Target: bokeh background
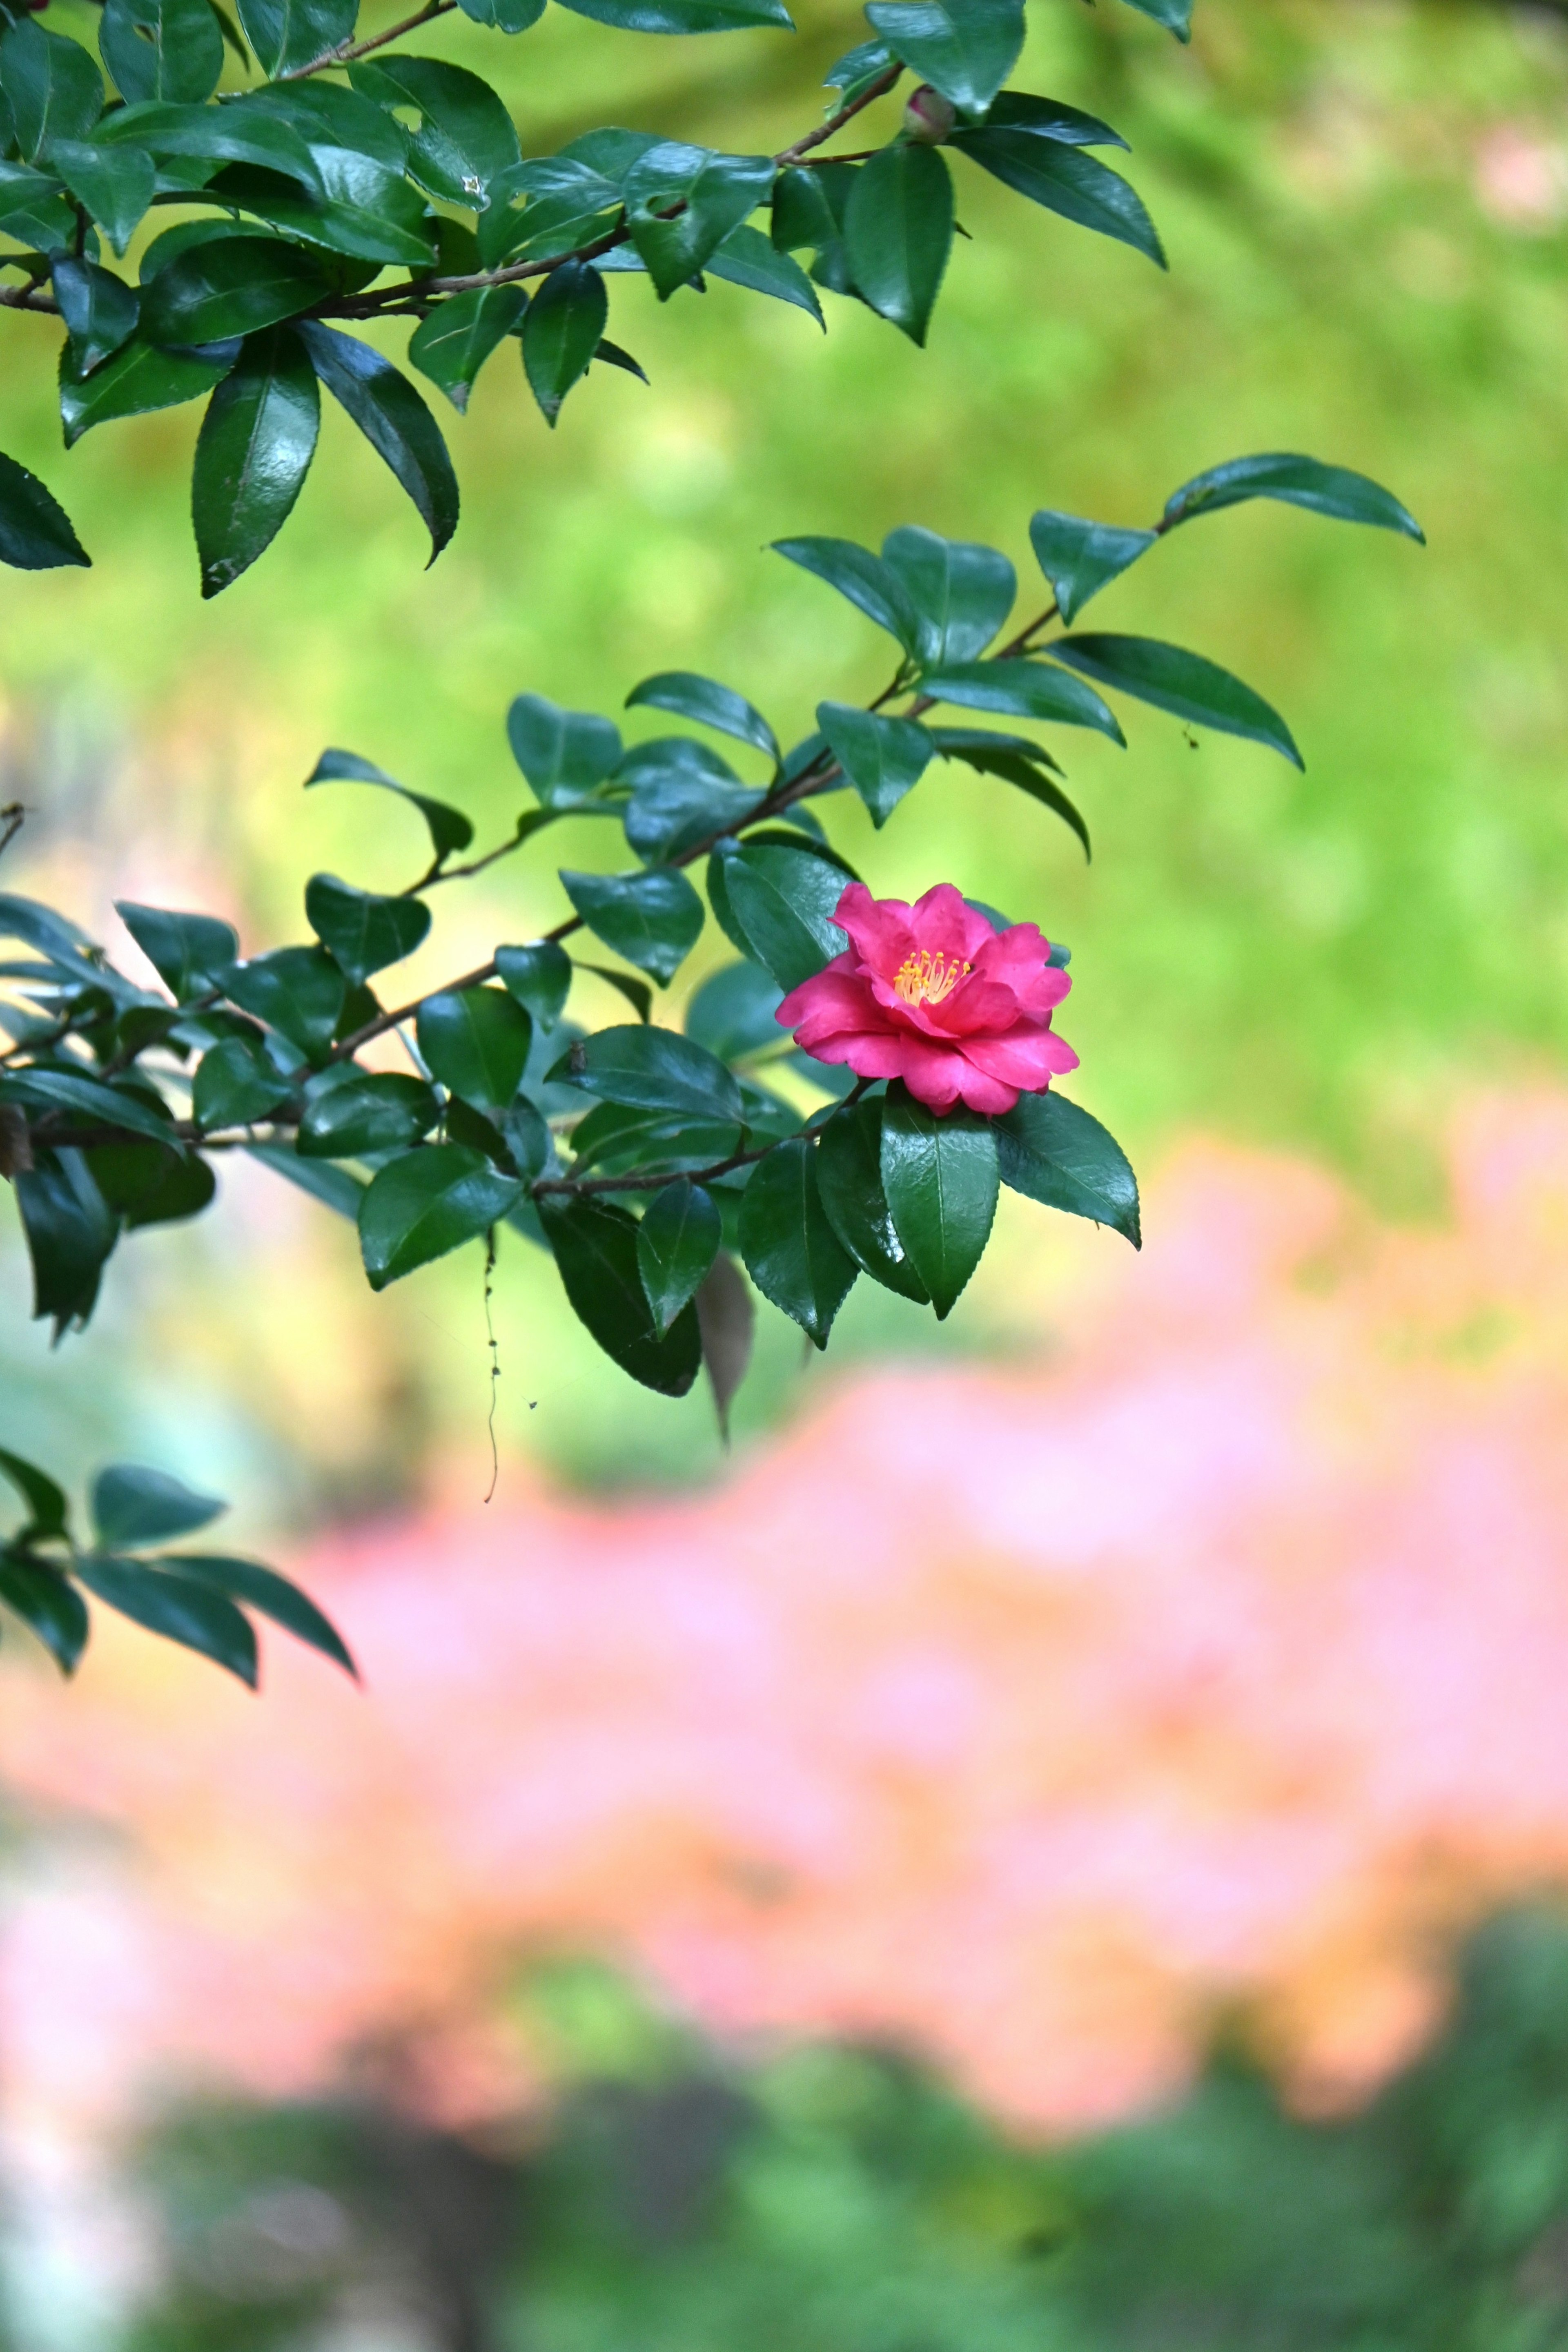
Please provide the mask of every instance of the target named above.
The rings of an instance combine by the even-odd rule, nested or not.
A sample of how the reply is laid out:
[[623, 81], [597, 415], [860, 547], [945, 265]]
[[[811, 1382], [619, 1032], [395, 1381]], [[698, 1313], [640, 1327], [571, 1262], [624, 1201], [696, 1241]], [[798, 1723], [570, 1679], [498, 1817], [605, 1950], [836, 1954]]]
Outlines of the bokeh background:
[[[58, 449], [47, 324], [12, 319], [0, 439], [66, 499], [96, 568], [0, 580], [0, 795], [29, 809], [5, 873], [123, 948], [113, 896], [225, 911], [251, 948], [298, 933], [309, 872], [397, 887], [418, 852], [414, 820], [300, 785], [324, 744], [346, 745], [502, 831], [521, 804], [502, 721], [518, 689], [610, 710], [650, 670], [693, 666], [736, 683], [792, 738], [822, 696], [859, 700], [884, 683], [877, 635], [764, 543], [917, 522], [1006, 547], [1029, 577], [1028, 516], [1040, 504], [1137, 523], [1197, 470], [1249, 449], [1301, 448], [1385, 480], [1425, 522], [1428, 550], [1260, 506], [1179, 534], [1104, 598], [1104, 624], [1176, 637], [1238, 669], [1288, 715], [1308, 772], [1134, 711], [1129, 751], [1075, 739], [1065, 754], [1096, 857], [1003, 785], [943, 770], [881, 835], [839, 800], [834, 837], [884, 895], [948, 878], [1071, 944], [1073, 1092], [1125, 1141], [1145, 1182], [1145, 1252], [1009, 1199], [995, 1251], [946, 1326], [858, 1286], [823, 1362], [768, 1309], [727, 1458], [701, 1391], [677, 1405], [630, 1387], [562, 1311], [549, 1266], [519, 1242], [497, 1270], [499, 1480], [491, 1501], [482, 1270], [472, 1252], [371, 1299], [349, 1226], [242, 1169], [202, 1224], [135, 1237], [89, 1334], [47, 1348], [13, 1221], [0, 1216], [0, 1381], [7, 1443], [66, 1473], [140, 1458], [234, 1497], [233, 1539], [291, 1569], [332, 1607], [367, 1667], [363, 1693], [272, 1643], [263, 1698], [108, 1625], [69, 1694], [9, 1633], [0, 1704], [0, 2219], [10, 2344], [308, 2352], [940, 2352], [1031, 2346], [1552, 2346], [1568, 2321], [1568, 16], [1493, 0], [1201, 0], [1190, 49], [1117, 5], [1035, 0], [1024, 80], [1113, 120], [1172, 255], [1168, 278], [966, 173], [961, 241], [925, 353], [841, 303], [830, 329], [719, 284], [660, 310], [635, 279], [612, 278], [612, 328], [653, 381], [598, 370], [549, 435], [504, 354], [449, 431], [465, 505], [456, 541], [427, 574], [413, 511], [342, 418], [276, 548], [215, 604], [201, 604], [186, 508], [193, 417], [176, 411]], [[530, 151], [606, 119], [749, 150], [809, 122], [853, 14], [813, 0], [799, 34], [660, 44], [553, 13], [510, 47], [445, 22], [426, 46], [501, 76]], [[554, 866], [604, 855], [588, 824], [443, 900], [413, 977], [435, 979], [556, 917]]]

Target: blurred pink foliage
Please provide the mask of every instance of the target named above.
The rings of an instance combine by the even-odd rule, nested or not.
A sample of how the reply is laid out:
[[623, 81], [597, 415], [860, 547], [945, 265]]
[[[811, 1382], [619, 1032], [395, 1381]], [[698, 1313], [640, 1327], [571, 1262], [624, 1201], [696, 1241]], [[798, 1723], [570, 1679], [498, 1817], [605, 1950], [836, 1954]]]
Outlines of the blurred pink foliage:
[[356, 2051], [397, 2052], [402, 2094], [456, 2117], [526, 2096], [531, 2059], [508, 1989], [529, 1951], [606, 1951], [724, 2035], [865, 2033], [909, 2042], [1019, 2127], [1057, 2131], [1125, 2111], [1179, 2085], [1218, 2011], [1241, 2008], [1305, 2102], [1353, 2097], [1404, 2056], [1434, 2019], [1445, 1938], [1498, 1898], [1568, 1875], [1568, 1096], [1545, 1090], [1472, 1099], [1455, 1121], [1448, 1222], [1380, 1228], [1325, 1175], [1295, 1162], [1195, 1144], [1151, 1188], [1147, 1251], [1080, 1282], [1055, 1350], [1020, 1367], [865, 1370], [841, 1377], [788, 1433], [697, 1497], [597, 1508], [508, 1480], [503, 1501], [368, 1528], [293, 1564], [347, 1628], [367, 1670], [365, 1694], [275, 1638], [262, 1701], [135, 1634], [103, 1637], [75, 1691], [12, 1675], [0, 1723], [0, 1773], [31, 1807], [89, 1813], [130, 1833], [136, 1867], [61, 1864], [13, 1896], [0, 1960], [0, 2053], [15, 2094], [108, 2110], [140, 2081], [190, 2067], [272, 2091], [330, 2080]]

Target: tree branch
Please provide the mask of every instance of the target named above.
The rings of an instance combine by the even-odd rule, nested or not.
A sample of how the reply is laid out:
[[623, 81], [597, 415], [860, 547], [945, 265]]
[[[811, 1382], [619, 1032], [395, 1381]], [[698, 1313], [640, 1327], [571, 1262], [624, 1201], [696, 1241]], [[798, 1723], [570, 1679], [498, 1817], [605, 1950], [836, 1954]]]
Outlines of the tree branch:
[[458, 0], [427, 0], [427, 4], [410, 16], [383, 32], [359, 42], [344, 41], [305, 65], [290, 68], [274, 79], [279, 82], [306, 78], [326, 69], [350, 63], [383, 47], [428, 22], [451, 11], [458, 5]]

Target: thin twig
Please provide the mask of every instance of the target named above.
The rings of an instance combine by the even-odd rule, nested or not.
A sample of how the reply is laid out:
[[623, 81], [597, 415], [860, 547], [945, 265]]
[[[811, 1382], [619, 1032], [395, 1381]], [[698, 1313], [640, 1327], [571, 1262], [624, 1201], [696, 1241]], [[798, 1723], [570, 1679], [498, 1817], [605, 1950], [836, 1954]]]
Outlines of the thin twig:
[[357, 42], [348, 39], [305, 65], [292, 68], [274, 79], [279, 82], [306, 78], [329, 68], [350, 63], [455, 8], [459, 0], [427, 0], [427, 4], [409, 17], [380, 34]]

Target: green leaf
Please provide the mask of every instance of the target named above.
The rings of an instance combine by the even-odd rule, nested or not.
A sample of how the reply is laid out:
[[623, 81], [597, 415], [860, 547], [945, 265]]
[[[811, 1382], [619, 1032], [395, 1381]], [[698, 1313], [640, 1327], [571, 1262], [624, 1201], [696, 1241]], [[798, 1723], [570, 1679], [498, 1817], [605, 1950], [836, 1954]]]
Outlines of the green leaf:
[[247, 336], [234, 371], [214, 389], [198, 437], [193, 477], [193, 511], [204, 599], [231, 584], [265, 551], [293, 508], [315, 452], [319, 423], [319, 398], [314, 372], [298, 334], [289, 327], [276, 327]]
[[434, 221], [425, 200], [398, 170], [360, 154], [319, 146], [312, 152], [320, 194], [292, 188], [271, 172], [231, 164], [209, 181], [204, 194], [210, 201], [232, 204], [295, 238], [361, 261], [404, 265], [421, 275], [428, 273], [437, 259]]
[[111, 1125], [162, 1143], [169, 1139], [169, 1121], [148, 1108], [141, 1094], [107, 1085], [83, 1072], [33, 1066], [10, 1066], [0, 1072], [0, 1097], [26, 1102], [44, 1109], [62, 1109], [75, 1114], [95, 1125]]
[[986, 128], [1016, 130], [1071, 145], [1111, 145], [1126, 151], [1129, 143], [1105, 121], [1063, 102], [1031, 93], [1004, 90], [998, 93], [986, 114]]
[[943, 157], [932, 146], [913, 144], [884, 149], [858, 173], [845, 211], [844, 246], [854, 287], [871, 307], [905, 332], [918, 345], [924, 345], [930, 316], [948, 258], [954, 229], [954, 200], [951, 176]]
[[1021, 0], [873, 0], [864, 12], [885, 45], [905, 64], [962, 110], [986, 109], [1012, 70], [1022, 47], [1025, 20]]
[[69, 340], [73, 373], [84, 377], [123, 344], [136, 329], [139, 312], [138, 292], [118, 277], [92, 262], [65, 254], [55, 254], [51, 266], [51, 284]]
[[729, 1407], [750, 1362], [755, 1327], [755, 1310], [750, 1288], [727, 1252], [721, 1251], [695, 1297], [704, 1367], [708, 1376], [723, 1444], [729, 1444]]
[[495, 961], [499, 978], [518, 1003], [524, 1005], [540, 1029], [554, 1028], [563, 1012], [571, 983], [571, 961], [566, 951], [557, 942], [546, 940], [525, 946], [500, 946], [496, 950]]
[[211, 1204], [216, 1191], [214, 1173], [204, 1159], [177, 1146], [127, 1142], [92, 1148], [86, 1153], [92, 1178], [110, 1209], [120, 1216], [127, 1231], [187, 1219], [202, 1213]]
[[24, 1498], [28, 1509], [27, 1520], [10, 1540], [23, 1543], [34, 1538], [67, 1537], [68, 1512], [66, 1496], [59, 1486], [37, 1466], [6, 1449], [0, 1449], [0, 1472]]
[[116, 909], [134, 940], [180, 1003], [216, 988], [237, 954], [238, 940], [232, 926], [214, 917], [154, 908], [126, 901], [116, 901]]
[[1134, 247], [1162, 268], [1168, 267], [1160, 238], [1140, 197], [1129, 183], [1081, 148], [1041, 138], [1025, 131], [987, 128], [954, 132], [948, 143], [1019, 193], [1075, 224]]
[[194, 1580], [134, 1561], [89, 1555], [75, 1562], [75, 1575], [93, 1594], [132, 1621], [225, 1666], [250, 1687], [256, 1686], [257, 1664], [255, 1633], [248, 1621], [228, 1598]]
[[259, 1563], [225, 1556], [170, 1555], [157, 1564], [165, 1570], [249, 1605], [359, 1679], [357, 1666], [340, 1634], [315, 1603], [292, 1581]]
[[116, 1225], [94, 1184], [82, 1154], [75, 1150], [47, 1150], [35, 1146], [33, 1170], [17, 1171], [12, 1178], [34, 1273], [34, 1319], [53, 1318], [57, 1340], [69, 1327], [85, 1328], [96, 1299], [102, 1265], [116, 1244]]
[[586, 263], [570, 260], [549, 272], [528, 308], [523, 323], [521, 340], [523, 363], [528, 380], [546, 421], [553, 427], [566, 394], [586, 372], [601, 338], [608, 315], [608, 299], [601, 273]]
[[90, 563], [66, 513], [38, 478], [11, 457], [0, 452], [0, 562], [28, 571]]
[[275, 1139], [266, 1143], [249, 1143], [244, 1148], [251, 1157], [350, 1222], [356, 1222], [367, 1185], [346, 1170], [319, 1160], [300, 1157], [292, 1146]]
[[[508, 169], [492, 183], [489, 205], [479, 219], [477, 242], [480, 259], [486, 268], [522, 255], [536, 259], [569, 252], [602, 236], [623, 202], [620, 183], [570, 152], [559, 156], [533, 158]], [[526, 198], [526, 210], [516, 209], [518, 197]]]
[[845, 873], [832, 862], [805, 849], [755, 843], [715, 860], [742, 949], [767, 969], [783, 990], [792, 989], [844, 950], [847, 940], [831, 918], [845, 887]]
[[371, 784], [391, 792], [418, 809], [426, 823], [437, 864], [471, 845], [474, 835], [472, 822], [450, 805], [410, 791], [371, 763], [349, 751], [331, 748], [323, 752], [310, 776], [306, 779], [305, 789], [327, 782], [350, 782]]
[[776, 736], [766, 719], [751, 703], [733, 689], [691, 672], [674, 671], [656, 674], [640, 682], [626, 698], [626, 707], [651, 706], [705, 724], [753, 747], [778, 764], [781, 757]]
[[811, 170], [794, 165], [782, 168], [775, 181], [770, 207], [770, 242], [779, 252], [789, 253], [807, 247], [819, 248], [833, 244], [841, 233], [841, 221], [830, 201], [829, 191], [837, 179], [845, 186], [852, 177], [852, 166]]
[[[634, 749], [617, 772], [617, 782], [632, 772], [639, 778], [622, 821], [628, 842], [645, 865], [664, 865], [711, 843], [722, 835], [737, 832], [760, 808], [765, 793], [741, 786], [721, 761], [702, 756], [705, 749], [690, 739], [669, 739]], [[647, 755], [670, 753], [667, 764]]]
[[[25, 158], [32, 163], [46, 155], [54, 140], [80, 141], [94, 128], [104, 107], [104, 84], [96, 63], [79, 43], [43, 28], [31, 16], [21, 16], [0, 38], [0, 86], [10, 107], [17, 142]], [[121, 5], [121, 0], [109, 0], [111, 7]]]
[[858, 44], [834, 63], [823, 76], [823, 86], [839, 91], [841, 106], [884, 73], [894, 61], [892, 53], [884, 42], [873, 39]]
[[715, 250], [769, 195], [776, 168], [770, 157], [726, 154], [673, 140], [659, 142], [643, 155], [628, 176], [625, 192], [632, 238], [662, 300], [666, 299], [702, 268]]
[[212, 95], [223, 73], [225, 47], [222, 29], [207, 0], [105, 0], [99, 39], [104, 60], [122, 97], [129, 102], [154, 100], [201, 104]]
[[545, 0], [459, 0], [464, 11], [474, 21], [489, 26], [507, 35], [516, 35], [531, 27], [544, 13]]
[[459, 514], [458, 488], [446, 448], [428, 407], [404, 375], [371, 347], [315, 320], [300, 321], [299, 329], [319, 377], [359, 426], [410, 497], [431, 534], [433, 562], [454, 533]]
[[1051, 659], [1065, 663], [1103, 686], [1129, 693], [1188, 722], [1263, 743], [1301, 769], [1305, 764], [1285, 722], [1260, 697], [1229, 673], [1203, 657], [1157, 640], [1125, 635], [1084, 635], [1051, 641]]
[[295, 946], [277, 950], [256, 959], [232, 966], [224, 978], [224, 990], [230, 1002], [277, 1031], [308, 1058], [314, 1058], [329, 1045], [344, 1004], [346, 978], [330, 956], [319, 947]]
[[858, 544], [836, 538], [813, 536], [771, 542], [772, 550], [824, 581], [895, 639], [912, 657], [917, 657], [921, 634], [920, 620], [896, 575], [881, 559]]
[[719, 969], [695, 991], [686, 1007], [684, 1024], [686, 1034], [725, 1063], [740, 1060], [783, 1043], [787, 1034], [774, 1019], [783, 993], [768, 973], [753, 961], [742, 961]]
[[896, 1234], [942, 1320], [948, 1315], [980, 1259], [993, 1224], [999, 1184], [997, 1139], [990, 1122], [960, 1107], [941, 1118], [910, 1096], [901, 1081], [894, 1082], [883, 1105], [881, 1146], [881, 1177]]
[[1202, 474], [1177, 489], [1167, 503], [1164, 520], [1166, 530], [1191, 519], [1258, 498], [1277, 499], [1334, 519], [1393, 530], [1425, 544], [1425, 535], [1416, 520], [1394, 496], [1365, 476], [1295, 454], [1264, 454], [1236, 459]]
[[[151, 152], [165, 166], [159, 178], [170, 183], [169, 158], [189, 158], [198, 163], [247, 164], [290, 178], [313, 195], [322, 193], [319, 168], [307, 140], [277, 110], [249, 98], [215, 107], [151, 100], [131, 105], [108, 115], [96, 130], [100, 144], [125, 144]], [[188, 232], [199, 227], [212, 235], [219, 223], [188, 223], [167, 236], [183, 240], [176, 250], [189, 249]], [[162, 251], [155, 266], [144, 258], [141, 270], [144, 283], [164, 266], [169, 255]]]
[[841, 704], [825, 701], [817, 707], [818, 724], [837, 759], [880, 828], [921, 777], [936, 749], [928, 730], [911, 720], [883, 716]]
[[305, 909], [312, 929], [352, 983], [361, 983], [372, 974], [411, 955], [427, 936], [431, 922], [430, 908], [417, 898], [380, 896], [361, 891], [325, 873], [310, 878], [305, 892]]
[[401, 175], [407, 163], [408, 136], [399, 121], [368, 98], [324, 78], [301, 78], [251, 91], [240, 104], [226, 103], [222, 110], [232, 121], [237, 115], [250, 123], [264, 115], [286, 126], [303, 142], [317, 169], [326, 156], [349, 154], [377, 163]]
[[727, 1067], [703, 1045], [674, 1031], [655, 1026], [626, 1025], [602, 1030], [576, 1044], [549, 1075], [581, 1086], [604, 1101], [683, 1114], [739, 1127], [744, 1116], [741, 1090]]
[[482, 211], [488, 202], [491, 181], [521, 161], [516, 127], [500, 99], [488, 83], [461, 67], [433, 58], [385, 54], [375, 60], [351, 63], [348, 68], [351, 87], [390, 110], [413, 109], [421, 121], [409, 144], [409, 174], [434, 197]]
[[72, 1674], [89, 1638], [89, 1616], [84, 1601], [61, 1572], [47, 1566], [0, 1553], [0, 1598], [41, 1641], [64, 1674]]
[[460, 413], [465, 412], [472, 387], [482, 365], [521, 319], [528, 307], [527, 290], [517, 284], [473, 289], [446, 299], [418, 325], [409, 342], [409, 360], [438, 386]]
[[[219, 238], [187, 249], [162, 268], [142, 291], [142, 326], [148, 340], [163, 344], [203, 345], [234, 335], [246, 335], [298, 315], [331, 289], [322, 264], [302, 248], [274, 237], [244, 235]], [[320, 335], [331, 331], [313, 324], [303, 331]]]
[[563, 869], [559, 877], [576, 912], [603, 943], [666, 986], [702, 931], [704, 913], [701, 898], [682, 873], [666, 867], [642, 873], [609, 877]]
[[543, 697], [525, 693], [515, 698], [507, 714], [507, 736], [514, 758], [540, 804], [553, 810], [570, 810], [591, 798], [615, 770], [622, 757], [622, 738], [612, 722], [595, 714], [565, 710]]
[[682, 1176], [660, 1192], [651, 1202], [637, 1230], [637, 1256], [643, 1284], [656, 1329], [663, 1335], [692, 1298], [711, 1268], [717, 1255], [722, 1232], [720, 1213], [707, 1191]]
[[329, 1159], [356, 1158], [406, 1149], [419, 1141], [437, 1122], [440, 1108], [433, 1089], [419, 1079], [400, 1074], [369, 1074], [329, 1088], [308, 1102], [298, 1129], [297, 1148], [301, 1156]]
[[[997, 713], [1092, 728], [1124, 744], [1119, 723], [1101, 698], [1043, 661], [1008, 658], [972, 663], [942, 665], [925, 673], [919, 680], [920, 690], [936, 699]], [[1054, 660], [1060, 647], [1055, 640], [1049, 648]]]
[[[1041, 770], [1036, 747], [1025, 746], [1019, 751], [989, 748], [972, 736], [965, 742], [965, 730], [931, 730], [944, 758], [958, 759], [977, 771], [995, 774], [1014, 784], [1059, 815], [1079, 837], [1087, 860], [1092, 858], [1089, 831], [1082, 815], [1066, 793]], [[996, 744], [1003, 746], [1019, 740], [998, 737]], [[944, 746], [943, 736], [948, 737], [954, 748]]]
[[531, 1019], [522, 1004], [504, 990], [479, 986], [440, 992], [423, 1000], [416, 1014], [416, 1034], [421, 1057], [438, 1082], [482, 1110], [497, 1113], [505, 1109], [516, 1095], [527, 1060], [531, 1035]]
[[930, 1303], [930, 1295], [916, 1273], [894, 1224], [883, 1187], [881, 1167], [882, 1101], [873, 1099], [845, 1105], [832, 1114], [821, 1129], [817, 1148], [817, 1177], [823, 1207], [840, 1242], [860, 1267], [880, 1285], [922, 1305]]
[[671, 1396], [684, 1396], [694, 1383], [700, 1362], [700, 1343], [695, 1310], [683, 1307], [664, 1334], [656, 1328], [642, 1278], [636, 1221], [622, 1208], [592, 1197], [570, 1198], [544, 1192], [538, 1202], [540, 1221], [557, 1262], [570, 1305], [601, 1348], [642, 1385]]
[[476, 1150], [449, 1143], [419, 1147], [385, 1164], [373, 1178], [360, 1202], [359, 1221], [362, 1257], [371, 1287], [377, 1292], [423, 1265], [463, 1245], [497, 1223], [522, 1197], [521, 1182], [499, 1174]]
[[193, 1108], [197, 1122], [206, 1132], [247, 1125], [265, 1118], [292, 1093], [291, 1082], [277, 1071], [257, 1041], [234, 1036], [211, 1046], [198, 1064], [193, 1087]]
[[919, 621], [919, 655], [923, 661], [968, 661], [982, 653], [1006, 621], [1018, 593], [1015, 567], [1002, 552], [984, 545], [950, 541], [915, 525], [892, 531], [883, 543], [882, 557], [903, 586]]
[[1113, 1228], [1141, 1248], [1140, 1204], [1136, 1179], [1128, 1160], [1106, 1129], [1087, 1112], [1055, 1091], [1020, 1096], [1014, 1108], [995, 1122], [1001, 1179], [1010, 1189], [1044, 1204]]
[[357, 0], [237, 0], [241, 23], [264, 72], [270, 79], [311, 64], [351, 37], [358, 11]]
[[91, 1512], [99, 1544], [135, 1549], [191, 1532], [208, 1524], [228, 1507], [223, 1500], [191, 1489], [177, 1478], [155, 1469], [133, 1465], [115, 1465], [99, 1472], [91, 1490]]
[[[236, 341], [209, 357], [162, 351], [139, 339], [124, 346], [85, 380], [77, 379], [62, 365], [60, 383], [60, 405], [66, 445], [69, 448], [93, 425], [182, 404], [212, 390], [229, 372], [241, 348]], [[3, 507], [0, 503], [0, 554], [4, 551]], [[74, 558], [61, 557], [56, 561], [88, 561], [80, 554]], [[3, 497], [3, 473], [0, 469], [0, 500]]]
[[1190, 22], [1194, 0], [1129, 0], [1129, 4], [1175, 34], [1184, 44], [1190, 39]]
[[809, 278], [786, 250], [776, 248], [768, 237], [757, 228], [743, 225], [732, 230], [712, 251], [703, 268], [707, 275], [803, 309], [826, 331], [821, 307]]
[[857, 1266], [836, 1235], [820, 1195], [814, 1147], [799, 1136], [778, 1143], [756, 1166], [742, 1199], [739, 1223], [740, 1251], [749, 1274], [765, 1296], [800, 1326], [819, 1349], [825, 1349], [832, 1323], [856, 1277]]
[[[76, 214], [61, 194], [59, 181], [49, 172], [36, 171], [19, 163], [0, 160], [0, 235], [32, 248], [41, 256], [70, 247], [78, 226]], [[5, 109], [4, 94], [0, 91], [0, 109]], [[4, 116], [0, 114], [0, 129], [4, 129]]]
[[1054, 593], [1062, 622], [1070, 625], [1090, 599], [1156, 543], [1158, 535], [1152, 531], [1119, 528], [1051, 510], [1040, 510], [1030, 519], [1030, 537], [1041, 571]]
[[779, 0], [560, 0], [571, 12], [615, 27], [638, 32], [681, 35], [773, 26], [793, 29], [793, 21]]

